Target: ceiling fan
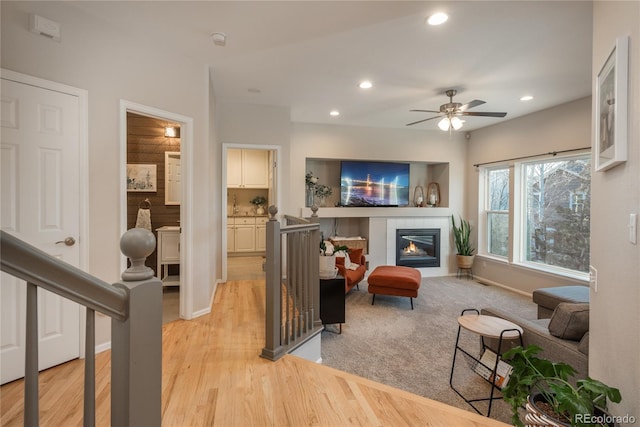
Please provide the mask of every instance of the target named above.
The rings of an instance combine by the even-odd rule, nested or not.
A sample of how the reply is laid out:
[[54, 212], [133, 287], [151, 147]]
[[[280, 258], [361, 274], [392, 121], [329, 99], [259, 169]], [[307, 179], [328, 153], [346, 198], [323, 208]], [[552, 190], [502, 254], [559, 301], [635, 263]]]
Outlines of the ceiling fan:
[[478, 100], [474, 100], [466, 104], [453, 102], [453, 97], [458, 92], [452, 89], [445, 92], [449, 99], [449, 103], [441, 105], [439, 111], [429, 110], [409, 110], [412, 112], [418, 112], [437, 113], [438, 115], [407, 124], [407, 126], [413, 125], [437, 118], [442, 118], [438, 124], [439, 128], [444, 131], [451, 130], [458, 130], [464, 125], [458, 116], [472, 116], [495, 117], [505, 117], [507, 113], [503, 112], [469, 112], [467, 110], [485, 103], [485, 101]]

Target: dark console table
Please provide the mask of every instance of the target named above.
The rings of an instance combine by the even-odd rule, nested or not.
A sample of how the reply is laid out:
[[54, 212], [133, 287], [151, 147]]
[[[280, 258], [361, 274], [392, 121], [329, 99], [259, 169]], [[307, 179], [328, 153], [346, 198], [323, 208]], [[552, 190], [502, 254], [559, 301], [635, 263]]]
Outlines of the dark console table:
[[345, 323], [345, 281], [344, 277], [337, 275], [334, 279], [320, 280], [320, 317], [323, 325], [332, 324], [339, 324], [339, 333], [341, 333], [342, 323]]

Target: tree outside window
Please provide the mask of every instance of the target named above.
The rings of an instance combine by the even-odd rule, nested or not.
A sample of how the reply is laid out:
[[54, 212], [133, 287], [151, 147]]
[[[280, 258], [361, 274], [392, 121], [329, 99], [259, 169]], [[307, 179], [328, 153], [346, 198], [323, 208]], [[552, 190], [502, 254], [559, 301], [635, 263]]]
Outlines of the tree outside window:
[[524, 192], [523, 196], [525, 221], [525, 237], [523, 243], [525, 261], [543, 264], [588, 273], [590, 250], [590, 182], [591, 160], [590, 155], [561, 159], [526, 163], [523, 168], [524, 178]]
[[487, 169], [487, 199], [486, 203], [487, 221], [487, 251], [489, 254], [506, 257], [508, 255], [509, 243], [509, 168]]

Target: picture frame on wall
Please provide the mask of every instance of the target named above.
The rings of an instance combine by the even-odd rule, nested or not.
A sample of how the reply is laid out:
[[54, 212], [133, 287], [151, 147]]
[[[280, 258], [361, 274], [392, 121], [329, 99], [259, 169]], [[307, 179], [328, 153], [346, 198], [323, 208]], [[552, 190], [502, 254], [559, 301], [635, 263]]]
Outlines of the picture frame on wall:
[[595, 92], [596, 102], [594, 114], [595, 130], [595, 171], [605, 171], [627, 160], [628, 116], [628, 51], [629, 37], [619, 37], [597, 76]]
[[157, 164], [127, 164], [126, 173], [127, 171], [127, 192], [157, 192]]

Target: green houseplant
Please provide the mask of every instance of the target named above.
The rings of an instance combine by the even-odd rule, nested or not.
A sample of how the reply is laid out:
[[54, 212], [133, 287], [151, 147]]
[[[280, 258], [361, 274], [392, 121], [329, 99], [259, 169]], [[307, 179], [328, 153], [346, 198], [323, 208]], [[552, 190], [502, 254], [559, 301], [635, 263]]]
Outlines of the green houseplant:
[[543, 349], [533, 344], [525, 348], [518, 346], [505, 353], [503, 359], [513, 367], [507, 386], [502, 390], [505, 401], [510, 404], [513, 414], [512, 421], [514, 425], [523, 426], [518, 413], [519, 408], [526, 405], [529, 417], [533, 417], [556, 421], [549, 421], [549, 425], [564, 425], [579, 426], [608, 425], [597, 423], [605, 419], [603, 415], [607, 405], [607, 400], [618, 403], [622, 400], [618, 389], [610, 387], [599, 381], [588, 377], [577, 381], [575, 386], [569, 381], [569, 377], [573, 376], [575, 372], [574, 368], [565, 363], [557, 363], [535, 356]]
[[471, 227], [468, 221], [460, 218], [460, 226], [457, 226], [454, 216], [451, 216], [452, 222], [452, 226], [455, 244], [456, 245], [457, 255], [458, 267], [467, 269], [472, 267], [475, 249], [471, 244], [470, 237]]
[[267, 202], [266, 198], [262, 196], [256, 196], [249, 202], [255, 206], [256, 206], [256, 213], [260, 215], [264, 214], [264, 206]]

